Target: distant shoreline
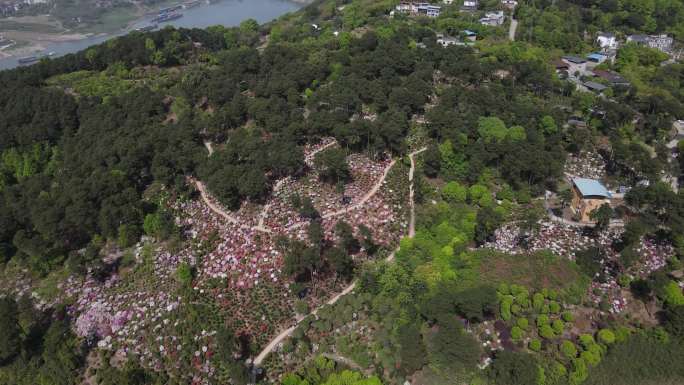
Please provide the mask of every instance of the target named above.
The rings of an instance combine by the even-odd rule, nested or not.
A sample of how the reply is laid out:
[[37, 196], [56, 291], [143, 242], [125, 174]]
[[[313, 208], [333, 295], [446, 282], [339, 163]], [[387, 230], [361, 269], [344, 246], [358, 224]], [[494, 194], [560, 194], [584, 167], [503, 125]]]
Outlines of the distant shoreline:
[[[118, 29], [114, 31], [100, 32], [77, 33], [67, 30], [57, 33], [32, 31], [28, 30], [24, 31], [8, 29], [0, 32], [8, 38], [22, 43], [16, 48], [10, 48], [0, 52], [0, 59], [10, 59], [33, 55], [46, 51], [51, 43], [70, 42], [75, 42], [95, 37], [115, 37], [123, 33], [129, 32], [133, 30], [135, 26], [145, 22], [151, 15], [162, 9], [183, 4], [188, 1], [180, 2], [164, 2], [159, 6], [141, 13], [135, 18], [125, 23]], [[311, 4], [314, 0], [287, 0], [293, 3], [301, 5], [306, 5]], [[50, 15], [42, 15], [34, 18], [48, 18]], [[30, 17], [26, 24], [31, 24], [33, 21]], [[204, 4], [204, 0], [202, 6], [208, 6], [212, 4]]]

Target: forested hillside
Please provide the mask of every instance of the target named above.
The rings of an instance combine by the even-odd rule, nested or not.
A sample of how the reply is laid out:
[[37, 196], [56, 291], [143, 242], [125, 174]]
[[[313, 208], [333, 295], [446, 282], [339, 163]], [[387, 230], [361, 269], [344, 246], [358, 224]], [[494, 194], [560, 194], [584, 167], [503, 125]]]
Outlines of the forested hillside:
[[[678, 192], [684, 146], [684, 65], [680, 60], [684, 29], [684, 4], [680, 1], [521, 1], [515, 8], [496, 0], [482, 0], [476, 9], [462, 9], [462, 1], [442, 5], [436, 18], [401, 11], [394, 0], [321, 0], [263, 26], [250, 19], [235, 28], [172, 29], [125, 35], [81, 52], [0, 73], [0, 384], [395, 384], [547, 384], [681, 383], [684, 334], [684, 196]], [[669, 48], [626, 40], [635, 34], [672, 36]], [[596, 36], [607, 31], [623, 43], [606, 51]], [[583, 57], [600, 51], [615, 58], [589, 64]], [[481, 18], [501, 10], [502, 24], [490, 25]], [[591, 181], [592, 193], [581, 191]]]

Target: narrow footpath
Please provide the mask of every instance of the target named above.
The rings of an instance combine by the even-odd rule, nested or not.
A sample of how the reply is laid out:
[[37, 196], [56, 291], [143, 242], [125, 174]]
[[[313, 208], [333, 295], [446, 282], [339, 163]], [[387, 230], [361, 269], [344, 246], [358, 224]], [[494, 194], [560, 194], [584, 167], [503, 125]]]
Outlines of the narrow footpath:
[[[415, 215], [414, 192], [413, 179], [415, 168], [415, 155], [420, 154], [428, 148], [424, 147], [408, 155], [410, 156], [411, 166], [409, 172], [409, 193], [410, 203], [409, 234], [407, 236], [411, 238], [415, 236]], [[284, 340], [291, 335], [294, 330], [305, 317], [302, 317], [293, 325], [272, 339], [253, 361], [254, 366], [261, 366], [265, 358]], [[353, 291], [356, 287], [357, 281], [355, 280], [346, 288], [340, 293], [336, 295], [324, 304], [313, 310], [310, 314], [316, 315], [323, 306], [332, 305], [336, 303], [339, 299]], [[386, 170], [381, 180], [371, 192], [368, 199], [374, 195], [377, 191], [386, 177], [391, 167], [395, 162], [394, 160]], [[386, 258], [387, 263], [393, 261], [396, 250]]]

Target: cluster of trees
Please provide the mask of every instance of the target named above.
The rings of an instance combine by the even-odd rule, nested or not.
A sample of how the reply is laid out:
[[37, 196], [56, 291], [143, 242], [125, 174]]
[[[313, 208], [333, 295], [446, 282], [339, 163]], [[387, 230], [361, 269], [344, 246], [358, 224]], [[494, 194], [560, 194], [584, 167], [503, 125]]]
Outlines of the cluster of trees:
[[287, 274], [293, 277], [299, 285], [309, 282], [314, 284], [319, 274], [333, 273], [337, 277], [347, 280], [352, 277], [355, 266], [352, 256], [359, 253], [362, 247], [371, 256], [378, 248], [373, 242], [371, 230], [363, 225], [359, 225], [358, 232], [359, 238], [355, 235], [352, 226], [343, 221], [337, 221], [333, 232], [338, 241], [334, 242], [325, 237], [324, 231], [319, 217], [314, 209], [312, 220], [307, 230], [308, 242], [283, 238], [278, 242], [285, 251], [284, 269]]
[[64, 309], [59, 309], [54, 312], [44, 312], [36, 310], [31, 300], [27, 296], [16, 299], [9, 297], [0, 298], [0, 383], [5, 384], [29, 385], [40, 384], [70, 385], [79, 383], [79, 374], [85, 361], [85, 348], [71, 331]]
[[289, 373], [284, 376], [282, 380], [282, 385], [383, 385], [378, 377], [374, 376], [366, 378], [360, 373], [348, 370], [341, 370], [335, 362], [322, 356], [318, 356], [303, 370], [297, 373]]

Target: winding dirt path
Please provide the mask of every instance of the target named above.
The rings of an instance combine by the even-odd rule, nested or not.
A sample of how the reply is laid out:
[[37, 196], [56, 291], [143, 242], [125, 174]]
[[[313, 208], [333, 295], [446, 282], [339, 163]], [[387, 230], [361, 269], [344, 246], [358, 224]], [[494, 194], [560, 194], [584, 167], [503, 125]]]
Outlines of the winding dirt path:
[[[272, 231], [264, 226], [264, 221], [270, 208], [269, 203], [264, 207], [259, 215], [258, 225], [254, 226], [249, 226], [241, 224], [239, 220], [216, 204], [211, 201], [210, 196], [205, 184], [198, 180], [193, 180], [203, 200], [211, 210], [231, 223], [237, 225], [242, 229], [257, 231], [270, 234]], [[397, 160], [393, 160], [385, 169], [382, 176], [369, 192], [364, 195], [360, 201], [348, 207], [322, 216], [323, 219], [327, 219], [332, 218], [346, 214], [363, 206], [379, 191], [386, 179], [391, 169], [395, 164]], [[308, 163], [312, 162], [315, 155], [320, 152], [337, 144], [336, 141], [327, 144], [308, 155], [305, 160]], [[301, 222], [285, 228], [288, 231], [295, 230], [308, 224], [308, 222]], [[203, 142], [210, 155], [214, 152], [211, 142]], [[282, 179], [275, 184], [274, 191], [280, 188], [283, 181]], [[424, 148], [410, 155], [412, 160], [412, 156], [425, 150], [426, 149]], [[412, 180], [413, 175], [412, 170], [409, 175], [409, 180]]]
[[[253, 361], [254, 366], [260, 366], [265, 358], [284, 340], [292, 334], [292, 333], [305, 317], [302, 317], [293, 325], [272, 339]], [[415, 168], [415, 155], [421, 153], [428, 148], [424, 147], [410, 154], [411, 166], [409, 172], [409, 180], [410, 184], [409, 189], [410, 204], [411, 208], [410, 213], [409, 238], [415, 237], [415, 206], [413, 200], [413, 179]], [[310, 314], [316, 315], [323, 306], [335, 304], [339, 299], [353, 291], [356, 287], [358, 281], [354, 280], [349, 286], [326, 302], [327, 303], [313, 310]], [[392, 161], [386, 170], [380, 181], [367, 195], [367, 199], [360, 201], [359, 205], [365, 202], [377, 192], [385, 179], [389, 171], [396, 161]], [[396, 250], [386, 258], [387, 263], [393, 261]], [[337, 213], [331, 213], [330, 216]]]

